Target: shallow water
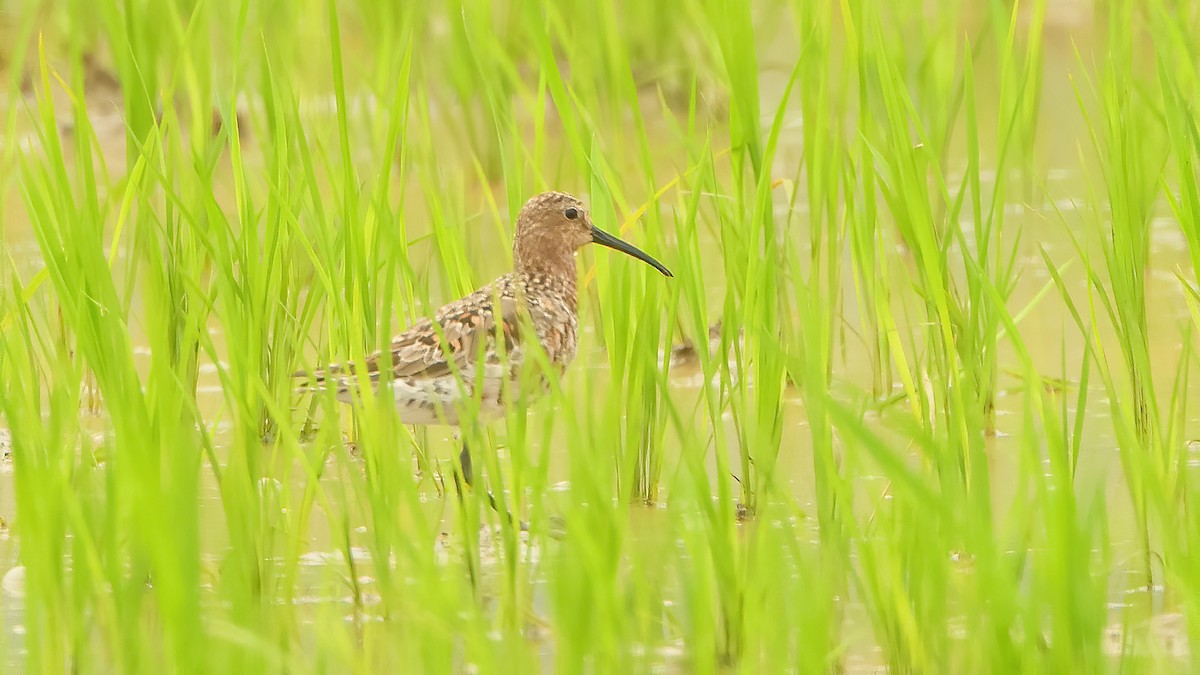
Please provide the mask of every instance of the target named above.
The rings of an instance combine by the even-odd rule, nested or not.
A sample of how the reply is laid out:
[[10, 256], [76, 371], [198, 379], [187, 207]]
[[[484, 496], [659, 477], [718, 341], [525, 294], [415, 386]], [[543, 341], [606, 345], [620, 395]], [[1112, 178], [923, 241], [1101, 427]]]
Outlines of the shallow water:
[[[1060, 211], [1069, 222], [1097, 216], [1079, 211], [1086, 204], [1084, 179], [1078, 172], [1079, 147], [1088, 143], [1068, 75], [1077, 68], [1074, 49], [1088, 46], [1091, 36], [1087, 3], [1055, 3], [1046, 37], [1044, 88], [1037, 155], [1050, 203], [1009, 203], [1010, 227], [1024, 229], [1019, 256], [1023, 271], [1009, 307], [1023, 307], [1051, 281], [1039, 255], [1039, 248], [1061, 263], [1075, 257], [1068, 230], [1059, 223]], [[1077, 480], [1079, 494], [1100, 493], [1106, 502], [1113, 557], [1118, 563], [1109, 577], [1109, 626], [1105, 633], [1105, 651], [1112, 655], [1151, 650], [1184, 659], [1190, 654], [1183, 618], [1167, 604], [1160, 586], [1148, 588], [1134, 560], [1141, 547], [1099, 378], [1092, 380], [1084, 455]], [[1175, 272], [1190, 266], [1186, 242], [1163, 204], [1152, 233], [1152, 267], [1146, 293], [1155, 380], [1168, 383], [1177, 368], [1182, 325], [1190, 319]], [[358, 620], [346, 563], [332, 526], [314, 516], [295, 602], [300, 607], [344, 606], [347, 620]], [[1079, 373], [1084, 342], [1053, 293], [1039, 303], [1021, 322], [1021, 337], [1032, 350], [1040, 373]], [[1023, 402], [1017, 378], [1006, 376], [1000, 385], [1014, 391], [997, 399], [998, 436], [989, 440], [988, 450], [997, 515], [1017, 498]], [[0, 528], [0, 615], [11, 646], [9, 666], [20, 667], [24, 632], [18, 539]], [[10, 185], [11, 194], [3, 202], [4, 247], [26, 278], [40, 267], [37, 250], [17, 188]], [[779, 469], [799, 507], [815, 513], [812, 452], [806, 433], [788, 434]], [[849, 599], [847, 632], [851, 645], [845, 664], [849, 672], [873, 672], [883, 662], [862, 608]], [[204, 548], [214, 566], [225, 543], [222, 498], [210, 473], [203, 472], [201, 511], [206, 527]], [[121, 173], [124, 139], [120, 117], [109, 104], [96, 103], [93, 119], [110, 172]], [[859, 343], [848, 339], [836, 362], [835, 390], [870, 387], [869, 365]], [[661, 509], [672, 501], [669, 484], [658, 507], [633, 508], [629, 525], [631, 539], [649, 548], [659, 544], [666, 527]], [[762, 61], [763, 110], [774, 110], [788, 73], [770, 65], [794, 61], [789, 45], [780, 40]], [[672, 393], [680, 409], [692, 409], [704, 376], [685, 360], [672, 370]], [[780, 175], [791, 175], [799, 156], [804, 123], [793, 101], [793, 120], [786, 124], [777, 161]], [[197, 397], [201, 410], [214, 417], [224, 404], [215, 368], [202, 364]], [[428, 482], [423, 512], [448, 534], [457, 531], [457, 520], [444, 497], [433, 491]], [[375, 605], [372, 564], [367, 546], [355, 542], [357, 585], [368, 611]], [[566, 450], [551, 446], [548, 484], [553, 492], [570, 488]], [[7, 459], [0, 466], [0, 520], [11, 521], [14, 515], [12, 474]], [[805, 409], [796, 392], [788, 393], [784, 428], [798, 431], [807, 428]], [[845, 321], [851, 331], [860, 326], [848, 264], [843, 286]], [[313, 124], [329, 124], [334, 117], [326, 97], [313, 97], [304, 106]], [[436, 428], [427, 435], [443, 465], [453, 455], [451, 432]], [[461, 553], [452, 535], [444, 534], [434, 555], [441, 565], [455, 566]], [[482, 532], [483, 574], [499, 574], [492, 531]], [[1068, 285], [1083, 298], [1088, 286], [1078, 263], [1064, 273]], [[683, 648], [659, 647], [658, 659], [670, 668], [682, 669]], [[357, 457], [332, 455], [323, 482], [338, 483], [340, 461], [353, 466]], [[571, 372], [603, 367], [603, 354], [583, 353]], [[1127, 625], [1127, 609], [1150, 607], [1152, 616]], [[370, 110], [374, 101], [365, 95], [355, 97], [350, 114]], [[706, 262], [718, 261], [721, 251], [710, 239], [703, 250]], [[545, 554], [536, 544], [521, 548], [526, 561], [535, 561]], [[1190, 449], [1188, 469], [1200, 476], [1200, 451]], [[24, 132], [0, 145], [30, 146], [33, 139]], [[1193, 378], [1187, 391], [1193, 400], [1200, 394], [1200, 378]], [[1188, 435], [1196, 433], [1200, 417], [1187, 419]], [[669, 474], [680, 460], [669, 452], [665, 462]], [[709, 475], [718, 476], [716, 459], [707, 457]], [[367, 518], [353, 530], [365, 540]], [[141, 350], [138, 366], [147, 368], [150, 355]], [[501, 271], [494, 261], [479, 278]], [[728, 447], [731, 465], [736, 466], [737, 447]], [[1002, 366], [1015, 366], [1015, 358], [1008, 352]], [[897, 283], [905, 283], [902, 271], [894, 264]], [[212, 430], [218, 441], [226, 431], [218, 426]], [[547, 638], [545, 652], [549, 661], [553, 642]], [[534, 596], [535, 611], [547, 600]], [[218, 350], [222, 347], [221, 335], [213, 333]], [[978, 83], [979, 91], [989, 91], [986, 81]], [[484, 241], [481, 250], [501, 242]], [[4, 100], [0, 113], [15, 102]], [[961, 137], [955, 147], [964, 153]], [[292, 488], [302, 490], [300, 477]]]

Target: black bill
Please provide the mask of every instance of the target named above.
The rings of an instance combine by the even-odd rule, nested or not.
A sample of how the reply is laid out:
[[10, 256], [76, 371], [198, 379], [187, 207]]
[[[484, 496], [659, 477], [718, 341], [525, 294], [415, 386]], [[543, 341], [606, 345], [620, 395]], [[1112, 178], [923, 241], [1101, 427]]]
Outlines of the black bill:
[[643, 261], [653, 267], [667, 277], [673, 277], [672, 273], [663, 265], [652, 257], [634, 246], [593, 226], [592, 230], [593, 242], [624, 253]]

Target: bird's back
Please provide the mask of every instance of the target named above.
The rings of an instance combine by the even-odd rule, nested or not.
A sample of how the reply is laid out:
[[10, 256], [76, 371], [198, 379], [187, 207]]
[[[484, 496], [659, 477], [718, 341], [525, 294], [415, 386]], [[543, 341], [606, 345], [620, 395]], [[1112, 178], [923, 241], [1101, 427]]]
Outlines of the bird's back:
[[[484, 420], [502, 415], [508, 399], [516, 397], [528, 399], [545, 389], [546, 373], [524, 368], [524, 364], [549, 363], [560, 373], [575, 357], [577, 330], [574, 279], [561, 284], [546, 276], [510, 273], [458, 300], [441, 307], [431, 319], [422, 319], [393, 339], [387, 351], [374, 354], [366, 360], [366, 380], [377, 393], [389, 390], [404, 424], [459, 424], [462, 411], [477, 403], [478, 417]], [[349, 402], [357, 395], [361, 382], [354, 365], [347, 363], [308, 375], [313, 389], [335, 388], [337, 399]], [[545, 359], [533, 356], [531, 350], [540, 350]]]

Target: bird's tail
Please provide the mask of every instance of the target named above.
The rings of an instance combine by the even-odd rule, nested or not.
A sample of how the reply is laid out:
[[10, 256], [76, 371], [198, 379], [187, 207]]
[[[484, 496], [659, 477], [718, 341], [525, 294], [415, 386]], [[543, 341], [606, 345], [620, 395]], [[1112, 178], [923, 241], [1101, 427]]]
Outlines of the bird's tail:
[[355, 371], [352, 364], [335, 364], [323, 369], [311, 370], [299, 370], [290, 374], [297, 382], [296, 389], [298, 393], [308, 393], [317, 394], [333, 388], [339, 399], [349, 396], [349, 389], [353, 382]]

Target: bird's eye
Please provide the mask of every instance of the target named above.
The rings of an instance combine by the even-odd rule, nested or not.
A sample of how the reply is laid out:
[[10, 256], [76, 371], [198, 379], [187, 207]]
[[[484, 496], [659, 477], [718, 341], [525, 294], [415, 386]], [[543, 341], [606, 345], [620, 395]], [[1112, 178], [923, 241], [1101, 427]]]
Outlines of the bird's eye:
[[579, 216], [579, 212], [576, 208], [572, 207], [568, 207], [564, 212], [565, 217], [569, 220], [574, 220]]

